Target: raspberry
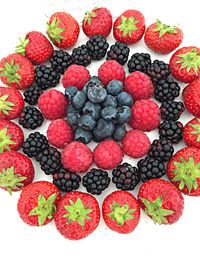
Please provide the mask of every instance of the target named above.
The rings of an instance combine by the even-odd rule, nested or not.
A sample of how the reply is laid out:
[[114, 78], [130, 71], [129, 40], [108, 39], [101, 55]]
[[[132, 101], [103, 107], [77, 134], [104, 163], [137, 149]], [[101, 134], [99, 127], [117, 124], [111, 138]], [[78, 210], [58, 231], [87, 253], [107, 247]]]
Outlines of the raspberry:
[[107, 86], [110, 81], [114, 80], [118, 80], [123, 82], [125, 78], [125, 72], [123, 68], [119, 63], [114, 60], [109, 60], [107, 61], [101, 65], [98, 71], [98, 75], [105, 87], [106, 86]]
[[67, 105], [68, 103], [63, 93], [60, 92], [54, 89], [51, 89], [51, 90], [43, 92], [38, 101], [38, 106], [42, 113], [46, 119], [53, 120], [62, 118], [66, 116]]
[[150, 77], [141, 72], [137, 71], [132, 73], [126, 77], [124, 84], [124, 90], [130, 94], [134, 100], [147, 99], [152, 97], [154, 93], [154, 87]]
[[151, 146], [151, 145], [150, 141], [147, 135], [141, 131], [135, 130], [131, 130], [129, 131], [128, 131], [122, 141], [122, 148], [124, 153], [131, 157], [135, 158], [139, 158], [147, 154]]
[[89, 71], [83, 66], [75, 65], [71, 65], [65, 72], [63, 77], [62, 79], [62, 83], [65, 89], [66, 88], [69, 86], [74, 86], [81, 90], [82, 90], [85, 85], [90, 79], [91, 77]]
[[123, 153], [121, 148], [118, 144], [118, 143], [112, 140], [106, 140], [108, 141], [104, 141], [97, 145], [97, 146], [94, 151], [94, 161], [99, 168], [106, 169], [112, 169], [122, 162], [123, 158]]
[[93, 155], [90, 149], [84, 144], [80, 142], [74, 141], [76, 142], [72, 142], [66, 146], [62, 153], [61, 158], [62, 158], [62, 162], [65, 168], [72, 172], [85, 172], [89, 169], [93, 162]]
[[74, 136], [73, 135], [73, 131], [69, 124], [63, 119], [58, 119], [51, 122], [51, 123], [48, 128], [47, 133], [48, 140], [50, 144], [58, 148], [63, 148], [69, 143], [73, 140]]
[[131, 109], [132, 109], [132, 117], [130, 121], [130, 124], [133, 128], [134, 129], [145, 131], [150, 131], [154, 129], [159, 126], [160, 122], [160, 110], [158, 106], [154, 101], [150, 100], [137, 100], [133, 105]]

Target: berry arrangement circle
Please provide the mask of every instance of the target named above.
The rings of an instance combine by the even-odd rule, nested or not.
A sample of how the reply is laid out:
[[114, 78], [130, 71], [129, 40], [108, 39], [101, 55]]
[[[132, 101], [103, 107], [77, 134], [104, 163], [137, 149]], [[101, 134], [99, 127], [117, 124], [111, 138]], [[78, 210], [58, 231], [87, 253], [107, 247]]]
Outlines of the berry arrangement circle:
[[[111, 183], [118, 189], [105, 197], [102, 206], [102, 217], [107, 227], [116, 232], [126, 234], [132, 232], [139, 224], [141, 209], [157, 224], [173, 224], [181, 217], [184, 207], [184, 201], [182, 193], [191, 196], [200, 196], [200, 104], [199, 100], [200, 88], [200, 48], [193, 46], [178, 48], [183, 41], [183, 33], [181, 29], [164, 24], [158, 20], [146, 28], [144, 15], [138, 10], [126, 10], [114, 22], [111, 13], [108, 9], [100, 7], [86, 13], [82, 23], [82, 29], [88, 39], [85, 44], [75, 47], [80, 31], [79, 23], [70, 14], [63, 12], [54, 13], [48, 21], [47, 38], [43, 33], [35, 31], [29, 32], [16, 48], [16, 52], [3, 58], [0, 62], [0, 79], [7, 87], [0, 86], [0, 187], [11, 194], [16, 191], [21, 191], [17, 206], [20, 217], [26, 223], [33, 226], [42, 226], [54, 220], [57, 229], [65, 238], [76, 240], [84, 238], [90, 234], [98, 227], [101, 217], [100, 207], [95, 195], [99, 195], [107, 189]], [[130, 56], [130, 46], [140, 41], [144, 35], [145, 43], [149, 49], [159, 54], [167, 54], [173, 52], [169, 64], [157, 59], [153, 61], [149, 53], [135, 53]], [[36, 160], [45, 174], [52, 177], [51, 182], [43, 181], [34, 181], [35, 172], [32, 160]], [[95, 76], [91, 76], [87, 66], [93, 62], [107, 58], [99, 68]], [[179, 119], [185, 109], [195, 117], [184, 126]], [[46, 136], [37, 130], [46, 120], [50, 120]], [[148, 132], [158, 128], [159, 138], [150, 142]], [[124, 161], [124, 155], [139, 160], [136, 167]], [[183, 139], [186, 146], [174, 154], [174, 146]], [[110, 45], [106, 39], [112, 30], [116, 42]], [[26, 139], [20, 126], [31, 131]], [[61, 79], [64, 93], [54, 88], [59, 84]], [[78, 191], [81, 183], [86, 188], [87, 193]], [[186, 87], [182, 90], [178, 82], [188, 83]], [[137, 186], [139, 190], [137, 198], [132, 194]], [[183, 102], [174, 100], [182, 93]], [[73, 47], [71, 55], [66, 49]], [[94, 150], [88, 144], [93, 141]], [[18, 119], [18, 125], [11, 120]], [[18, 90], [24, 90], [23, 94]]]

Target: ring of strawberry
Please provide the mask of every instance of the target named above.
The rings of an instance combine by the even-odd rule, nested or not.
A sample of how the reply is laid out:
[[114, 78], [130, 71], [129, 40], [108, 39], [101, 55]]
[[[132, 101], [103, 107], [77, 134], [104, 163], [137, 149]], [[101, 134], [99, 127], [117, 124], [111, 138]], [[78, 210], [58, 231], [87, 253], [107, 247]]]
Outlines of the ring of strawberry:
[[22, 191], [19, 198], [17, 207], [19, 215], [23, 221], [29, 225], [34, 226], [41, 226], [45, 225], [50, 222], [53, 218], [56, 211], [57, 204], [61, 197], [61, 195], [57, 187], [53, 184], [49, 182], [45, 181], [37, 181], [25, 187]]
[[183, 130], [183, 138], [186, 145], [190, 147], [195, 147], [200, 149], [200, 119], [196, 118], [194, 118], [188, 122], [185, 126]]
[[81, 192], [75, 191], [66, 194], [61, 200], [58, 204], [57, 210], [55, 214], [55, 224], [57, 229], [64, 237], [69, 239], [76, 240], [84, 238], [90, 234], [96, 229], [99, 224], [100, 218], [100, 210], [99, 205], [96, 199], [91, 195]]
[[130, 193], [126, 191], [119, 190], [119, 191], [112, 192], [111, 194], [107, 196], [103, 202], [102, 209], [103, 217], [106, 224], [110, 229], [119, 233], [128, 234], [126, 233], [131, 233], [137, 226], [139, 222], [140, 218], [140, 206], [136, 198]]
[[149, 217], [157, 224], [172, 224], [176, 222], [181, 216], [183, 211], [184, 205], [184, 200], [182, 195], [180, 191], [171, 183], [167, 181], [160, 179], [153, 179], [144, 183], [140, 188], [138, 195], [138, 200], [142, 208]]
[[24, 187], [31, 183], [32, 183], [34, 176], [34, 168], [32, 163], [30, 159], [24, 155], [18, 152], [14, 151], [9, 151], [1, 154], [0, 155], [0, 188], [7, 190], [10, 194], [15, 191], [19, 191]]

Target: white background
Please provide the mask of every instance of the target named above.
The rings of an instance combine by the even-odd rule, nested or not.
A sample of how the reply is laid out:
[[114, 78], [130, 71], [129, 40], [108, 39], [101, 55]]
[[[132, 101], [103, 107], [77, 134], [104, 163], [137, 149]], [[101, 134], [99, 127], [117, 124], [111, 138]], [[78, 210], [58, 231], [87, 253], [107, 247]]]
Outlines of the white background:
[[[6, 267], [11, 266], [75, 266], [125, 266], [171, 266], [200, 266], [198, 261], [200, 233], [199, 229], [200, 211], [200, 198], [185, 197], [185, 206], [184, 213], [180, 221], [171, 226], [157, 226], [142, 212], [140, 224], [133, 233], [128, 235], [121, 235], [107, 229], [102, 219], [97, 230], [86, 239], [79, 241], [73, 241], [65, 240], [57, 231], [53, 222], [44, 227], [30, 227], [21, 221], [16, 210], [16, 206], [19, 193], [14, 193], [11, 198], [6, 191], [1, 190], [0, 195], [0, 266]], [[45, 32], [48, 16], [54, 12], [64, 10], [70, 12], [81, 22], [85, 12], [96, 6], [102, 5], [110, 8], [114, 18], [127, 9], [139, 9], [145, 16], [147, 25], [151, 24], [157, 18], [169, 24], [175, 25], [179, 24], [185, 33], [184, 45], [193, 45], [200, 46], [199, 31], [199, 14], [198, 1], [192, 0], [188, 2], [180, 1], [141, 0], [137, 1], [128, 0], [118, 1], [98, 1], [30, 0], [7, 0], [1, 1], [0, 18], [0, 32], [1, 36], [0, 49], [0, 59], [12, 52], [18, 42], [18, 37], [23, 37], [26, 32], [33, 30]], [[36, 172], [35, 180], [51, 180], [51, 176], [47, 178], [34, 161]], [[148, 51], [142, 41], [131, 48], [131, 53], [141, 51]], [[101, 62], [95, 62], [89, 68], [92, 74], [97, 74], [97, 70]], [[191, 117], [186, 111], [181, 119], [185, 124]], [[101, 205], [103, 198], [109, 193], [109, 189], [98, 198]], [[86, 39], [82, 33], [78, 43], [84, 43]], [[45, 133], [48, 121], [40, 130]], [[149, 134], [152, 141], [158, 133]], [[134, 165], [136, 161], [124, 158]], [[168, 56], [161, 56], [166, 62], [169, 58]], [[113, 38], [109, 36], [109, 42], [114, 43]], [[59, 90], [63, 90], [62, 86], [58, 86]], [[184, 147], [181, 142], [179, 148]], [[153, 54], [152, 58], [159, 57]], [[111, 186], [110, 191], [115, 190]], [[24, 134], [28, 135], [28, 131]]]

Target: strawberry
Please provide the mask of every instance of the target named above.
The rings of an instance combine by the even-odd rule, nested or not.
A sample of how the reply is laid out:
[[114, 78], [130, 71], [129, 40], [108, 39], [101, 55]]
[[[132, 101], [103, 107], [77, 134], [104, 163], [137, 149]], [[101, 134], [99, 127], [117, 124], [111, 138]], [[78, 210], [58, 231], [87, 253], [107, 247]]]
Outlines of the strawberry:
[[200, 76], [200, 48], [199, 48], [192, 46], [188, 46], [190, 47], [185, 47], [181, 48], [175, 52], [172, 56], [170, 60], [170, 69], [173, 76], [178, 80], [185, 83], [190, 83], [192, 82]]
[[184, 206], [184, 201], [183, 197], [181, 193], [174, 185], [167, 181], [160, 179], [151, 179], [143, 184], [140, 188], [138, 195], [138, 199], [142, 208], [149, 217], [157, 224], [172, 224], [179, 220], [182, 214]]
[[24, 101], [22, 96], [20, 92], [10, 87], [0, 87], [0, 120], [3, 119], [11, 120], [19, 117], [24, 107]]
[[66, 194], [61, 200], [58, 204], [58, 207], [55, 216], [55, 223], [58, 231], [66, 238], [76, 240], [84, 238], [90, 234], [96, 229], [99, 224], [100, 218], [100, 210], [99, 205], [96, 199], [91, 195], [81, 192], [75, 191]]
[[53, 184], [49, 182], [45, 181], [37, 181], [25, 187], [22, 191], [19, 198], [18, 203], [18, 211], [20, 216], [23, 221], [29, 225], [34, 226], [41, 226], [45, 225], [50, 222], [53, 218], [55, 213], [57, 204], [61, 197], [60, 193], [57, 187]]
[[145, 20], [143, 15], [140, 11], [134, 10], [128, 10], [123, 13], [115, 20], [113, 28], [113, 33], [114, 37], [117, 41], [126, 43], [127, 44], [134, 44], [141, 40], [142, 37], [145, 31]]
[[3, 152], [0, 156], [0, 188], [7, 190], [11, 195], [12, 191], [18, 191], [22, 189], [25, 186], [29, 184], [33, 181], [34, 175], [34, 168], [32, 163], [30, 159], [24, 155], [18, 152], [14, 151], [9, 151], [7, 152]]
[[101, 8], [95, 8], [92, 10], [86, 13], [82, 23], [82, 27], [83, 31], [88, 37], [92, 37], [96, 35], [101, 35], [105, 37], [105, 38], [110, 34], [112, 27], [112, 16], [109, 10], [103, 7], [99, 7]]
[[33, 32], [29, 32], [26, 36], [25, 39], [20, 39], [20, 43], [16, 48], [16, 52], [24, 56], [28, 59], [34, 64], [36, 65], [41, 64], [48, 60], [51, 57], [53, 53], [53, 47], [49, 40], [41, 33], [36, 31], [31, 31]]
[[80, 30], [79, 24], [78, 23], [70, 14], [63, 12], [57, 12], [52, 15], [48, 23], [48, 28], [47, 33], [53, 44], [60, 48], [65, 48], [65, 49], [72, 46], [76, 43], [79, 36]]
[[172, 183], [176, 185], [183, 193], [192, 196], [200, 196], [200, 150], [196, 148], [190, 147], [186, 148], [184, 148], [178, 151], [170, 160], [167, 165], [167, 174]]
[[147, 29], [145, 33], [144, 40], [146, 44], [149, 48], [155, 52], [163, 54], [167, 54], [171, 52], [177, 48], [181, 43], [183, 39], [183, 32], [177, 27], [168, 26], [168, 25], [162, 23], [161, 21], [157, 20], [156, 22], [150, 25]]
[[118, 191], [112, 192], [111, 194], [107, 196], [103, 202], [102, 209], [103, 217], [106, 224], [110, 229], [119, 233], [121, 233], [126, 234], [131, 232], [135, 229], [139, 222], [140, 218], [140, 206], [138, 202], [135, 198], [131, 193], [124, 191], [120, 190]]
[[196, 118], [194, 118], [188, 122], [185, 126], [183, 130], [183, 138], [186, 145], [190, 147], [195, 147], [200, 149], [200, 119]]
[[14, 150], [16, 151], [20, 149], [24, 140], [24, 135], [22, 130], [18, 125], [13, 122], [5, 120], [0, 120], [0, 153], [1, 153], [7, 150], [7, 151]]

